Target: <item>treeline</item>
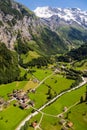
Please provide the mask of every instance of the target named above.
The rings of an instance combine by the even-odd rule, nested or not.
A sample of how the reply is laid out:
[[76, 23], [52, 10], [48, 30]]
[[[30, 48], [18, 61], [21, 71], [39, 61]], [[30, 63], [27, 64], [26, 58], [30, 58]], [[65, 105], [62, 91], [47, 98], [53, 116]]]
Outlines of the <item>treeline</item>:
[[17, 44], [15, 46], [15, 50], [16, 50], [18, 54], [25, 54], [30, 50], [31, 50], [27, 42], [26, 42], [21, 39], [21, 35], [19, 31], [18, 33], [17, 40]]
[[16, 53], [11, 51], [8, 49], [7, 48], [4, 43], [0, 43], [0, 84], [5, 83], [7, 83], [17, 80], [20, 72], [18, 66], [18, 61]]
[[78, 60], [79, 61], [85, 59], [87, 59], [87, 44], [83, 44], [85, 45], [80, 45], [82, 46], [77, 49], [74, 49], [69, 52], [63, 56], [59, 56], [58, 58], [56, 55], [56, 60], [62, 62], [62, 61], [66, 62], [70, 62], [74, 60]]
[[31, 59], [33, 60], [29, 62], [25, 64], [24, 65], [22, 59], [20, 59], [19, 63], [22, 67], [27, 68], [28, 66], [32, 67], [36, 66], [37, 68], [41, 68], [43, 66], [47, 66], [49, 62], [50, 64], [51, 62], [50, 58], [46, 57], [39, 57], [36, 59]]
[[29, 122], [27, 120], [24, 125], [25, 126], [22, 126], [20, 130], [27, 130], [29, 126]]
[[87, 58], [87, 44], [85, 44], [83, 45], [77, 49], [75, 49], [71, 50], [68, 54], [67, 52], [68, 57], [69, 55], [72, 59], [77, 60], [82, 60]]
[[69, 69], [69, 71], [67, 68], [66, 73], [66, 78], [76, 80], [74, 81], [76, 82], [72, 83], [71, 88], [78, 86], [82, 81], [82, 76], [81, 78], [82, 73], [79, 71], [73, 69]]
[[[79, 41], [83, 41], [83, 42], [87, 41], [87, 32], [85, 30], [84, 32], [75, 28], [71, 27], [69, 31], [70, 32], [67, 32], [69, 39], [74, 41], [75, 40]], [[76, 42], [77, 41], [75, 41], [75, 42]]]

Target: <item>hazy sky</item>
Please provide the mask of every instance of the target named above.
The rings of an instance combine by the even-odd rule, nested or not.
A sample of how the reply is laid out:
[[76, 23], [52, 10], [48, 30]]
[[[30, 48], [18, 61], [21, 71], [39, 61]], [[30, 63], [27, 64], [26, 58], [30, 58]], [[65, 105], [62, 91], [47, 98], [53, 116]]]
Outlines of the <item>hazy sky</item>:
[[87, 0], [14, 0], [17, 1], [27, 6], [29, 9], [33, 10], [37, 7], [40, 6], [44, 6], [59, 7], [63, 8], [72, 7], [77, 7], [82, 9], [83, 10], [87, 10]]

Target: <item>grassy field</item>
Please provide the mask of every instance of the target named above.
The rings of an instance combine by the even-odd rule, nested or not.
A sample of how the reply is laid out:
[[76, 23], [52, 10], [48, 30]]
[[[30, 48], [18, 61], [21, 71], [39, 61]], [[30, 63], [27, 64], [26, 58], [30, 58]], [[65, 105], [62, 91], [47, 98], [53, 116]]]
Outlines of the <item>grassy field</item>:
[[33, 72], [33, 74], [37, 79], [41, 81], [42, 80], [49, 75], [52, 74], [52, 71], [49, 69], [44, 68], [42, 69], [33, 68], [32, 70], [35, 70], [35, 72]]
[[29, 89], [31, 89], [35, 88], [38, 84], [37, 82], [35, 83], [32, 81], [30, 79], [24, 87], [23, 90], [26, 91]]
[[67, 79], [61, 75], [57, 74], [55, 74], [44, 82], [46, 83], [46, 84], [51, 87], [51, 89], [55, 92], [57, 92], [57, 94], [61, 92], [61, 91], [66, 89], [70, 87], [70, 86], [74, 81], [75, 80], [71, 80]]
[[10, 105], [5, 109], [2, 111], [0, 111], [0, 130], [14, 130], [21, 121], [30, 113], [32, 109], [27, 110], [23, 110], [18, 107], [14, 107], [13, 105], [14, 101], [10, 104], [12, 105]]
[[23, 68], [22, 67], [18, 67], [20, 68], [20, 77], [23, 77], [27, 71]]
[[49, 94], [49, 85], [50, 87], [50, 92], [52, 96], [52, 98], [62, 91], [70, 87], [70, 85], [75, 81], [67, 79], [61, 75], [54, 75], [52, 76], [45, 81], [44, 82], [43, 84], [38, 87], [40, 88], [37, 88], [35, 93], [33, 93], [29, 94], [29, 96], [35, 103], [35, 107], [37, 107], [37, 108], [43, 105], [48, 101], [49, 101], [48, 96], [49, 96], [48, 92]]
[[[60, 98], [54, 103], [49, 106], [42, 111], [46, 113], [48, 114], [48, 113], [54, 116], [58, 115], [59, 113], [63, 112], [64, 105], [65, 106], [70, 107], [70, 106], [79, 101], [80, 101], [80, 97], [85, 95], [86, 87], [86, 85], [85, 85], [79, 89], [76, 90], [71, 92], [64, 95]], [[69, 110], [71, 112], [68, 114], [68, 118], [67, 121], [69, 121], [73, 122], [73, 128], [75, 130], [86, 130], [87, 128], [87, 103], [85, 102], [86, 103], [82, 103], [77, 105], [73, 107]], [[60, 120], [59, 118], [50, 116], [48, 115], [44, 115], [40, 124], [41, 129], [46, 130], [61, 130], [62, 126], [62, 125], [59, 124], [59, 120]], [[32, 118], [29, 122], [29, 126], [28, 130], [32, 130], [34, 129], [30, 126], [32, 122], [34, 122], [36, 119], [37, 123], [38, 124], [41, 118], [41, 113], [38, 114], [38, 115]], [[65, 118], [68, 112], [67, 111], [64, 117]], [[68, 128], [68, 130], [71, 130], [72, 128]]]
[[51, 114], [55, 114], [54, 115], [61, 113], [63, 110], [63, 109], [65, 106], [68, 107], [77, 102], [78, 101], [80, 101], [81, 95], [82, 97], [85, 93], [86, 89], [86, 85], [84, 85], [84, 86], [76, 90], [69, 93], [67, 93], [61, 97], [55, 102], [51, 105], [49, 106], [45, 109], [44, 108], [44, 112]]
[[21, 78], [25, 79], [23, 78], [25, 74], [26, 75], [26, 79], [29, 80], [31, 77], [32, 79], [32, 74], [28, 72], [28, 69], [25, 69], [21, 67], [19, 67], [20, 69], [20, 78]]
[[74, 65], [75, 69], [83, 71], [87, 69], [87, 60], [81, 60], [83, 61], [76, 62]]
[[26, 55], [24, 54], [21, 55], [22, 60], [23, 58], [23, 63], [25, 64], [31, 61], [33, 60], [31, 59], [35, 59], [39, 57], [39, 54], [37, 52], [33, 51], [29, 51]]
[[77, 130], [87, 130], [87, 102], [83, 102], [83, 103], [77, 105], [71, 109], [69, 110], [71, 111], [69, 115], [68, 114], [68, 119], [72, 121], [74, 125], [74, 129]]

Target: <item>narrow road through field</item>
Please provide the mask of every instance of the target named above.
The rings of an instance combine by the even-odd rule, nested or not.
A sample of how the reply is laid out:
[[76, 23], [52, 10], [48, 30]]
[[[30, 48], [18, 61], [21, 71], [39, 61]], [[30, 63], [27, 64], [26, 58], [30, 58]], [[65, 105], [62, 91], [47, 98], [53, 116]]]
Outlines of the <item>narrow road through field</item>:
[[54, 73], [53, 73], [49, 75], [42, 80], [34, 89], [36, 89], [46, 80], [51, 77]]
[[[54, 101], [56, 101], [57, 99], [63, 95], [69, 92], [76, 90], [77, 89], [84, 85], [84, 84], [86, 84], [87, 81], [87, 79], [83, 78], [83, 82], [81, 83], [77, 86], [75, 88], [72, 88], [70, 90], [67, 90], [65, 92], [63, 92], [56, 96], [56, 97], [55, 97], [47, 103], [43, 105], [41, 108], [38, 109], [38, 111], [37, 110], [35, 112], [30, 114], [19, 124], [19, 126], [16, 128], [16, 130], [20, 130], [21, 127], [24, 126], [25, 122], [31, 119], [33, 117], [38, 114], [39, 112], [49, 105], [53, 103]], [[47, 79], [48, 76], [44, 80], [42, 80], [42, 83]], [[50, 75], [51, 76], [51, 75]], [[40, 82], [41, 83], [41, 82]], [[41, 85], [41, 84], [40, 85]]]
[[79, 103], [79, 101], [77, 102], [69, 107], [68, 106], [67, 110], [57, 115], [57, 117], [58, 117], [65, 113], [69, 110], [75, 106]]

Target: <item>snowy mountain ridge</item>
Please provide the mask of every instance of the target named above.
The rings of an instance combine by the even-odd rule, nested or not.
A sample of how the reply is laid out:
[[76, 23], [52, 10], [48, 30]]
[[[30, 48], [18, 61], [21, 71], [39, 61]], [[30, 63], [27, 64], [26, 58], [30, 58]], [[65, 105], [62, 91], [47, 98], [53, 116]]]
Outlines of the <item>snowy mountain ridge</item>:
[[58, 19], [62, 20], [71, 24], [73, 23], [71, 22], [74, 22], [80, 25], [81, 26], [83, 26], [87, 28], [87, 11], [84, 11], [78, 8], [63, 8], [65, 9], [61, 8], [52, 8], [47, 6], [45, 7], [37, 7], [34, 11], [34, 12], [36, 15], [37, 16], [41, 18], [47, 19], [51, 19], [51, 17], [56, 16], [54, 17], [58, 17]]

